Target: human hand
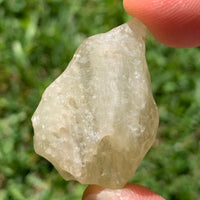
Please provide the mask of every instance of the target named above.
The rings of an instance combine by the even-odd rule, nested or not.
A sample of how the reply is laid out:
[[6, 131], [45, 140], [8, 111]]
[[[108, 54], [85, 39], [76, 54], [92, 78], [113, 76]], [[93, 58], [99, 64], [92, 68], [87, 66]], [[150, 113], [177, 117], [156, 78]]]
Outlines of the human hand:
[[[123, 0], [125, 9], [130, 15], [137, 18], [144, 23], [153, 35], [161, 42], [169, 46], [179, 48], [184, 48], [189, 47], [200, 46], [200, 0]], [[105, 189], [99, 186], [89, 186], [85, 191], [83, 196], [83, 200], [146, 200], [163, 200], [165, 199], [152, 191], [142, 186], [135, 184], [127, 184], [123, 189], [113, 190], [109, 189]]]
[[115, 190], [107, 189], [105, 189], [99, 186], [96, 186], [92, 185], [88, 187], [87, 188], [84, 193], [83, 196], [82, 200], [164, 200], [164, 198], [163, 198], [157, 194], [143, 186], [137, 185], [138, 184], [128, 183], [124, 188]]
[[161, 42], [169, 46], [179, 48], [184, 48], [189, 47], [200, 46], [200, 0], [123, 0], [125, 10], [132, 16], [137, 18], [145, 24], [150, 31], [155, 37], [157, 39]]

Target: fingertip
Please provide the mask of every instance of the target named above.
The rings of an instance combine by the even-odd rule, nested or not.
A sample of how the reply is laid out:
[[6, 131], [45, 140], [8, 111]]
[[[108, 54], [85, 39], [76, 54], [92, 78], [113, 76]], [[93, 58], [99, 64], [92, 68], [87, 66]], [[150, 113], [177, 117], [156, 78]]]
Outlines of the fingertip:
[[134, 198], [130, 198], [130, 200], [136, 199], [137, 200], [165, 200], [165, 199], [156, 193], [149, 189], [141, 185], [136, 184], [132, 183], [128, 183], [125, 188], [127, 189], [127, 192], [131, 192], [132, 193]]
[[100, 186], [94, 185], [89, 185], [86, 189], [83, 194], [82, 200], [86, 200], [90, 198], [91, 195], [94, 195], [99, 194], [103, 189], [104, 191], [104, 188]]
[[130, 200], [164, 200], [164, 198], [154, 192], [143, 186], [137, 184], [129, 183], [124, 188], [120, 189], [114, 189], [116, 190], [102, 188], [102, 187], [94, 185], [88, 186], [83, 195], [83, 200], [119, 200], [123, 199]]
[[125, 10], [132, 16], [137, 18], [144, 23], [157, 40], [165, 44], [172, 47], [181, 48], [200, 46], [200, 0], [183, 0], [185, 1], [177, 0], [143, 0], [124, 0], [123, 2]]

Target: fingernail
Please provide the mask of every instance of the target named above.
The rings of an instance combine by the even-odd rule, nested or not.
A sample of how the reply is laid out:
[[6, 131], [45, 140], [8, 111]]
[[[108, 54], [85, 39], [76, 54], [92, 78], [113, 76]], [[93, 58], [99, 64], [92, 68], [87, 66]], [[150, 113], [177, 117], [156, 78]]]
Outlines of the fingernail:
[[82, 200], [121, 200], [121, 192], [118, 190], [113, 190], [107, 189], [105, 190], [104, 190], [100, 192], [97, 194], [91, 194], [84, 199]]

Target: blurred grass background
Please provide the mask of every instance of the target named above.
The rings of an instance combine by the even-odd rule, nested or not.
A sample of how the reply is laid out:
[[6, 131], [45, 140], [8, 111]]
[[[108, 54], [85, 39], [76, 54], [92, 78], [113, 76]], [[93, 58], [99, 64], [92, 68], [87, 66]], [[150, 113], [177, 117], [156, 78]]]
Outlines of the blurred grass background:
[[[107, 31], [131, 18], [124, 12], [121, 0], [30, 0], [0, 0], [0, 200], [76, 200], [80, 199], [85, 186], [72, 182], [66, 182], [61, 178], [49, 162], [33, 153], [33, 132], [30, 119], [39, 101], [44, 90], [66, 67], [78, 45], [87, 37], [94, 34]], [[159, 43], [149, 34], [147, 38], [147, 59], [152, 78], [154, 95], [159, 108], [160, 118], [160, 125], [157, 139], [153, 147], [146, 157], [133, 177], [132, 181], [146, 186], [162, 195], [169, 200], [195, 200], [200, 198], [200, 153], [200, 144], [200, 48], [180, 49], [169, 48]]]

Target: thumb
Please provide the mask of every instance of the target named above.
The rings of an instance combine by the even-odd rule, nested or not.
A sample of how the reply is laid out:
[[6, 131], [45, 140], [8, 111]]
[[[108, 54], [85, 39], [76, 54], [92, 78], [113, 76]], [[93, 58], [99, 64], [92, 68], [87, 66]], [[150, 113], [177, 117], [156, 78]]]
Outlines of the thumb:
[[200, 0], [123, 0], [125, 10], [132, 16], [137, 18], [143, 22], [154, 36], [160, 41], [168, 46], [181, 48], [188, 47], [200, 46]]
[[152, 191], [143, 186], [142, 186], [135, 184], [129, 183], [122, 189], [118, 189], [114, 190], [110, 189], [105, 189], [99, 186], [92, 185], [92, 186], [87, 187], [83, 195], [83, 199], [82, 200], [122, 200], [165, 200], [165, 199]]

